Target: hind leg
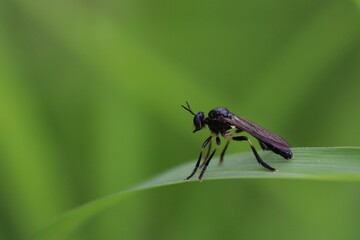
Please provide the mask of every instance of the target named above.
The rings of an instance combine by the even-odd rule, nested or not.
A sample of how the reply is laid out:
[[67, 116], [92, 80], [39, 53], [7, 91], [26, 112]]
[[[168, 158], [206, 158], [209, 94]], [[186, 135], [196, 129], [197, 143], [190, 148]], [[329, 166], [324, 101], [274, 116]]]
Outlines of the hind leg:
[[259, 164], [263, 166], [265, 168], [269, 170], [274, 172], [278, 171], [278, 170], [272, 167], [263, 161], [259, 155], [258, 154], [252, 142], [245, 136], [238, 136], [236, 137], [232, 137], [233, 140], [238, 141], [248, 141], [249, 144]]

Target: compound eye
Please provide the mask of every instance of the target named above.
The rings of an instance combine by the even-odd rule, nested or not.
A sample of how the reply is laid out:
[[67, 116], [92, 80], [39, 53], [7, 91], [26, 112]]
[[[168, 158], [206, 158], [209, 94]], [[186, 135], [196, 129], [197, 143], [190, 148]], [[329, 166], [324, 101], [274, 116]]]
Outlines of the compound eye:
[[194, 126], [195, 126], [195, 130], [192, 132], [195, 132], [201, 130], [204, 126], [204, 116], [203, 112], [198, 112], [200, 113], [196, 114], [193, 120]]
[[202, 122], [200, 117], [199, 116], [195, 116], [194, 119], [194, 124], [196, 128], [197, 129], [201, 129], [202, 125]]

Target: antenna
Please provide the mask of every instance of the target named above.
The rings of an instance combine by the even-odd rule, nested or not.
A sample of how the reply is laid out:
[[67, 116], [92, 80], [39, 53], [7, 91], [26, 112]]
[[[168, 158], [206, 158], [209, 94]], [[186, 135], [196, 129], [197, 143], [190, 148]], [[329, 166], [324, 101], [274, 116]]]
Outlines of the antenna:
[[187, 107], [186, 107], [183, 105], [181, 105], [184, 109], [188, 111], [193, 115], [195, 116], [194, 112], [192, 111], [190, 106], [188, 102], [186, 100]]

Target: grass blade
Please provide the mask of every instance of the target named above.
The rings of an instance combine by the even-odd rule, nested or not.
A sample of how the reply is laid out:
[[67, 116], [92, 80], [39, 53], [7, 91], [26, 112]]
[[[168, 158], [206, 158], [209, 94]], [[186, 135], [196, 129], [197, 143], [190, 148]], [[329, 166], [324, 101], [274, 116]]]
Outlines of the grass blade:
[[[262, 158], [280, 171], [273, 173], [262, 169], [256, 162], [251, 152], [231, 155], [226, 157], [224, 165], [218, 166], [216, 160], [213, 161], [205, 175], [204, 180], [229, 179], [288, 179], [311, 180], [334, 181], [360, 181], [360, 147], [323, 147], [319, 148], [292, 148], [295, 158], [291, 160], [286, 160], [270, 152], [262, 152]], [[183, 165], [176, 167], [161, 174], [143, 183], [128, 190], [113, 194], [97, 200], [88, 203], [69, 211], [48, 224], [34, 239], [63, 239], [72, 231], [99, 212], [113, 205], [126, 195], [142, 190], [169, 185], [184, 183], [183, 179], [191, 171], [194, 166], [195, 162], [190, 162]]]

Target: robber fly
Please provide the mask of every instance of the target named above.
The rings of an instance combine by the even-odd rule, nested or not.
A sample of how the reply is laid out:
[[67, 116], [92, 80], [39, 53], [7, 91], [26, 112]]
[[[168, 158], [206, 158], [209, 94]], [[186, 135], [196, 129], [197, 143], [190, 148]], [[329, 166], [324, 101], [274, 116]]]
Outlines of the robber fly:
[[[187, 102], [187, 107], [182, 105], [182, 107], [191, 113], [194, 117], [193, 121], [195, 128], [194, 133], [202, 129], [203, 129], [207, 124], [212, 134], [203, 142], [199, 157], [194, 169], [188, 177], [183, 180], [187, 180], [191, 179], [200, 167], [202, 171], [197, 179], [201, 181], [206, 169], [215, 153], [221, 143], [219, 136], [220, 135], [227, 140], [226, 144], [220, 156], [220, 163], [224, 161], [224, 156], [229, 144], [232, 140], [239, 141], [247, 141], [249, 144], [259, 164], [265, 168], [273, 172], [278, 171], [263, 161], [257, 152], [252, 142], [245, 136], [235, 136], [237, 133], [246, 132], [250, 134], [258, 140], [262, 149], [265, 150], [269, 150], [280, 155], [286, 159], [291, 159], [293, 155], [290, 149], [290, 144], [280, 137], [266, 129], [236, 114], [231, 112], [225, 108], [221, 107], [213, 109], [208, 113], [208, 117], [205, 117], [204, 112], [199, 112], [196, 114], [192, 111], [188, 102]], [[207, 145], [209, 147], [201, 167], [200, 164], [203, 152]], [[211, 145], [214, 137], [216, 141], [216, 148], [211, 152]]]

